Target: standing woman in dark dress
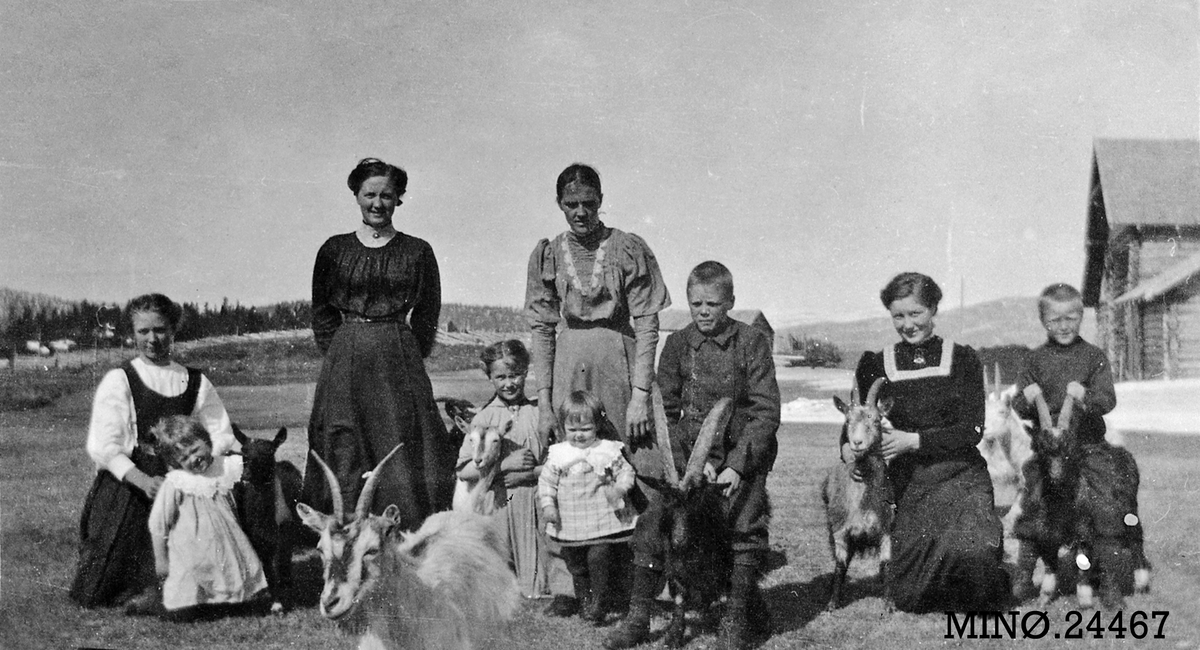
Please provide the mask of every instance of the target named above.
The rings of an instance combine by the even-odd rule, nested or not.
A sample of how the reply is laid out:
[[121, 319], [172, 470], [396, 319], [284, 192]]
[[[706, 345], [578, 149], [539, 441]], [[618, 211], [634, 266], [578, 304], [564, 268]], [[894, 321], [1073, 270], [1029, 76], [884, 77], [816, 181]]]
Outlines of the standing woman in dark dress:
[[[538, 382], [539, 433], [543, 440], [551, 440], [557, 427], [556, 411], [574, 390], [586, 390], [601, 398], [612, 430], [626, 446], [638, 475], [662, 477], [662, 463], [653, 444], [650, 393], [658, 336], [658, 313], [670, 305], [670, 297], [653, 253], [642, 237], [606, 226], [599, 218], [603, 195], [599, 175], [591, 166], [575, 163], [563, 170], [556, 181], [556, 202], [569, 228], [552, 239], [540, 239], [531, 255], [528, 267], [525, 312], [532, 328], [531, 368]], [[551, 543], [550, 588], [555, 597], [548, 614], [569, 615], [577, 609], [570, 578]]]
[[[973, 350], [933, 335], [934, 321], [942, 292], [932, 278], [918, 273], [903, 273], [893, 278], [880, 294], [901, 340], [877, 352], [865, 352], [858, 364], [855, 377], [860, 395], [865, 395], [877, 377], [888, 379], [879, 396], [891, 396], [895, 402], [887, 416], [893, 427], [883, 435], [883, 451], [895, 489], [897, 507], [892, 539], [891, 582], [896, 606], [904, 611], [995, 610], [1005, 606], [1010, 582], [1002, 567], [1002, 526], [994, 511], [993, 489], [986, 464], [976, 447], [982, 436], [986, 401], [981, 365]], [[842, 458], [851, 457], [843, 438]]]
[[125, 311], [132, 328], [138, 356], [106, 374], [95, 391], [86, 448], [97, 469], [95, 479], [85, 501], [80, 522], [81, 542], [76, 574], [68, 595], [84, 607], [126, 605], [127, 614], [149, 614], [162, 610], [148, 523], [151, 506], [168, 468], [154, 452], [154, 438], [151, 430], [164, 416], [195, 415], [211, 436], [213, 456], [225, 455], [233, 446], [234, 439], [229, 417], [211, 382], [196, 369], [187, 368], [172, 360], [173, 338], [182, 317], [182, 308], [162, 294], [147, 294], [131, 300]]
[[[366, 474], [398, 444], [405, 443], [378, 482], [371, 510], [377, 513], [392, 503], [399, 507], [403, 527], [418, 527], [426, 516], [450, 506], [458, 444], [448, 435], [438, 412], [423, 361], [433, 349], [441, 304], [438, 264], [427, 242], [394, 229], [392, 221], [393, 212], [401, 203], [408, 182], [406, 171], [374, 158], [362, 159], [346, 181], [361, 210], [361, 225], [353, 232], [329, 237], [317, 254], [312, 280], [313, 329], [316, 342], [324, 355], [308, 431], [309, 446], [331, 467], [341, 486], [344, 512], [353, 512]], [[331, 511], [330, 492], [321, 471], [309, 457], [301, 500], [319, 510]]]

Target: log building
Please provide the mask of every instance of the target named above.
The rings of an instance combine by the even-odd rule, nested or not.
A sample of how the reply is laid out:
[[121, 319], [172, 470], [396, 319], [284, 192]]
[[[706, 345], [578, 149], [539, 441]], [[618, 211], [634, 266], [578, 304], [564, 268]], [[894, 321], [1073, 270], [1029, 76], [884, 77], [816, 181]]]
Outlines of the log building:
[[1108, 354], [1116, 381], [1200, 377], [1200, 141], [1189, 140], [1098, 139], [1094, 141], [1086, 235], [1086, 259], [1083, 283], [1084, 306], [1096, 309], [1097, 343]]

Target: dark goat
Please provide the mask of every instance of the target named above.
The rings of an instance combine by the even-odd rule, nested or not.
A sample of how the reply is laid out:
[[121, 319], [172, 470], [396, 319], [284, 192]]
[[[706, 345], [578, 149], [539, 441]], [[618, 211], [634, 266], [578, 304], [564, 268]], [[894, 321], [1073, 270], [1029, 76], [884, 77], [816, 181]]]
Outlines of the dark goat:
[[238, 515], [241, 524], [263, 565], [272, 598], [272, 612], [284, 611], [285, 595], [290, 591], [292, 551], [295, 540], [296, 513], [295, 509], [302, 483], [301, 471], [289, 461], [276, 461], [275, 453], [287, 438], [287, 429], [281, 427], [272, 441], [249, 438], [238, 427], [233, 426], [234, 434], [240, 444], [244, 462], [244, 474], [237, 491]]
[[684, 476], [680, 478], [673, 459], [666, 420], [661, 403], [661, 395], [655, 386], [653, 391], [656, 420], [657, 441], [664, 460], [664, 480], [660, 486], [664, 499], [664, 511], [660, 523], [660, 536], [667, 541], [665, 557], [665, 575], [675, 603], [671, 621], [665, 631], [664, 642], [668, 647], [679, 647], [685, 644], [685, 609], [690, 608], [704, 612], [727, 594], [732, 566], [732, 553], [722, 494], [725, 484], [708, 483], [704, 474], [704, 466], [711, 448], [724, 434], [732, 413], [732, 401], [728, 398], [720, 399], [705, 418], [689, 458]]
[[437, 397], [435, 401], [442, 402], [444, 410], [453, 427], [449, 433], [453, 435], [462, 436], [466, 436], [469, 432], [469, 426], [465, 430], [458, 422], [460, 419], [469, 424], [477, 414], [479, 410], [469, 401], [462, 399], [450, 397]]
[[883, 582], [885, 610], [890, 612], [893, 608], [887, 566], [891, 559], [891, 530], [894, 518], [893, 495], [881, 449], [882, 420], [892, 403], [885, 399], [881, 405], [877, 399], [884, 378], [875, 379], [862, 405], [857, 402], [857, 385], [851, 392], [851, 404], [846, 404], [835, 396], [834, 403], [845, 416], [847, 439], [856, 460], [851, 463], [839, 463], [829, 468], [821, 486], [821, 496], [826, 513], [829, 544], [835, 563], [827, 609], [831, 611], [839, 607], [841, 594], [850, 563], [856, 555], [872, 551], [878, 551], [880, 564], [879, 573]]
[[1074, 416], [1075, 399], [1066, 397], [1056, 427], [1043, 395], [1035, 398], [1040, 425], [1033, 435], [1033, 457], [1026, 463], [1024, 486], [1013, 531], [1019, 542], [1017, 581], [1013, 589], [1019, 598], [1024, 596], [1038, 559], [1045, 565], [1038, 600], [1043, 606], [1056, 596], [1060, 548], [1066, 547], [1079, 569], [1075, 593], [1080, 609], [1093, 607], [1093, 580], [1100, 578], [1101, 600], [1107, 607], [1121, 608], [1129, 576], [1134, 576], [1134, 587], [1141, 592], [1149, 587], [1149, 564], [1144, 558], [1136, 512], [1136, 495], [1139, 478], [1135, 461], [1126, 450], [1105, 445], [1081, 445]]

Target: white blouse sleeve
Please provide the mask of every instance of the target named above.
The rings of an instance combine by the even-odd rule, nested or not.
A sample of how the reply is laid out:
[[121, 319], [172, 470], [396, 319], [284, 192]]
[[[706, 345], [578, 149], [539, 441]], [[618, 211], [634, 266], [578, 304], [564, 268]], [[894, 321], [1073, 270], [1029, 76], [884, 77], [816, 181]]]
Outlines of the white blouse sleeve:
[[193, 414], [199, 418], [211, 436], [214, 456], [226, 455], [233, 447], [235, 441], [229, 416], [215, 388], [206, 376], [201, 375], [200, 385]]
[[107, 469], [116, 479], [121, 480], [134, 465], [130, 457], [135, 436], [132, 412], [132, 398], [127, 378], [122, 370], [116, 369], [107, 373], [98, 386], [95, 394], [89, 427], [86, 449], [98, 469]]

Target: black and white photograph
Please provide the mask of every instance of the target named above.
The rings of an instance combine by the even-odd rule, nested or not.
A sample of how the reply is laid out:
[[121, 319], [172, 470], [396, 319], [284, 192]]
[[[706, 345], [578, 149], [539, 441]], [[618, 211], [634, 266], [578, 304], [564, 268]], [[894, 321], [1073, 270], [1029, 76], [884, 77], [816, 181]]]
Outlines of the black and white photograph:
[[1200, 307], [1200, 4], [1195, 0], [737, 2], [726, 0], [483, 2], [212, 0], [7, 0], [0, 13], [0, 648], [97, 650], [207, 649], [312, 650], [951, 648], [1200, 648]]

